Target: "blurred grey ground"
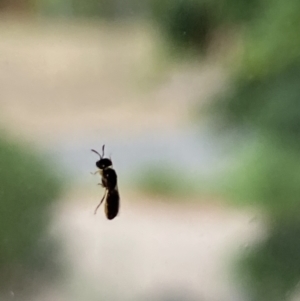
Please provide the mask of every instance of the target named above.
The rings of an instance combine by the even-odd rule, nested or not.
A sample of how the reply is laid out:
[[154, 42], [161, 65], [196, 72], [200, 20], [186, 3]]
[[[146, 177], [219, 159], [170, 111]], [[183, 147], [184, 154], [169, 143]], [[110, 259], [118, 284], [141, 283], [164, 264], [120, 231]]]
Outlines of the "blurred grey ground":
[[[56, 154], [67, 167], [74, 168], [75, 161], [85, 161], [81, 171], [82, 178], [90, 177], [95, 158], [88, 153], [90, 148], [99, 148], [104, 141], [113, 152], [116, 164], [122, 164], [121, 152], [131, 153], [132, 149], [119, 149], [117, 142], [121, 139], [124, 146], [137, 146], [140, 138], [148, 137], [147, 142], [140, 152], [129, 158], [135, 162], [139, 157], [146, 160], [149, 154], [144, 152], [153, 143], [159, 141], [168, 144], [164, 139], [158, 140], [156, 135], [170, 138], [187, 127], [191, 105], [200, 98], [204, 102], [223, 85], [224, 77], [220, 68], [211, 62], [194, 65], [185, 64], [166, 70], [157, 71], [156, 50], [153, 46], [156, 34], [146, 27], [127, 24], [111, 27], [95, 23], [76, 24], [70, 23], [17, 23], [8, 21], [1, 22], [0, 52], [0, 89], [1, 123], [3, 127], [11, 129], [20, 139], [24, 137], [43, 149]], [[244, 247], [259, 234], [258, 224], [251, 222], [255, 214], [212, 206], [182, 206], [152, 202], [144, 196], [123, 190], [121, 214], [115, 221], [108, 222], [101, 211], [94, 217], [93, 210], [101, 196], [102, 191], [93, 189], [96, 182], [90, 179], [94, 195], [89, 192], [72, 196], [62, 201], [53, 225], [53, 235], [61, 239], [65, 252], [64, 256], [71, 267], [62, 283], [58, 286], [37, 296], [37, 300], [129, 300], [151, 298], [170, 298], [162, 295], [184, 292], [197, 300], [238, 300], [239, 293], [229, 278], [229, 260], [234, 251]], [[130, 165], [124, 165], [120, 175], [126, 177], [126, 170]], [[189, 154], [189, 145], [182, 145], [183, 149]], [[180, 156], [183, 150], [173, 149]], [[191, 162], [197, 158], [195, 150]], [[152, 147], [162, 149], [158, 144]], [[72, 158], [68, 162], [68, 153]], [[179, 140], [173, 145], [181, 144]]]

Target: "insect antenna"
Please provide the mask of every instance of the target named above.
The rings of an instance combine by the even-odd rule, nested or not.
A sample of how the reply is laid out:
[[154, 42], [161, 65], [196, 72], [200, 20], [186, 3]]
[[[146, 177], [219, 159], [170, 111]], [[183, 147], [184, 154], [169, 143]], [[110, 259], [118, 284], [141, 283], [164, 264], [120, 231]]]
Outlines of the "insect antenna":
[[103, 144], [102, 149], [102, 159], [104, 156], [105, 144], [104, 146]]
[[100, 159], [102, 159], [104, 154], [101, 156], [96, 150], [92, 149], [91, 150], [91, 151], [97, 154], [98, 156], [99, 154]]

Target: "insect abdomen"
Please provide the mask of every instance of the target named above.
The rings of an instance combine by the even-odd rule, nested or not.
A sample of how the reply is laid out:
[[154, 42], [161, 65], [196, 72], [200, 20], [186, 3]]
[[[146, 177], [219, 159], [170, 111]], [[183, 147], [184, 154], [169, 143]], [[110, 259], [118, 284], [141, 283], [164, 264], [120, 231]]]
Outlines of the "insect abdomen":
[[115, 189], [107, 192], [107, 196], [105, 206], [105, 211], [107, 219], [111, 220], [117, 216], [119, 209], [119, 194], [117, 189]]

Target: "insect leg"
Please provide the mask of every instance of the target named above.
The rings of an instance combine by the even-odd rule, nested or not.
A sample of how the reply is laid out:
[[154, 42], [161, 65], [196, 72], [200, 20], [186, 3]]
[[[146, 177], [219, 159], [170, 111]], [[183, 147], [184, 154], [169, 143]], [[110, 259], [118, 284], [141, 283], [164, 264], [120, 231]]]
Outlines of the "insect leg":
[[96, 208], [94, 212], [95, 215], [98, 209], [101, 205], [104, 200], [107, 193], [107, 190], [105, 190], [105, 192], [103, 196], [103, 197], [100, 202]]
[[95, 172], [91, 172], [92, 175], [96, 175], [96, 174], [101, 172], [102, 171], [98, 170]]

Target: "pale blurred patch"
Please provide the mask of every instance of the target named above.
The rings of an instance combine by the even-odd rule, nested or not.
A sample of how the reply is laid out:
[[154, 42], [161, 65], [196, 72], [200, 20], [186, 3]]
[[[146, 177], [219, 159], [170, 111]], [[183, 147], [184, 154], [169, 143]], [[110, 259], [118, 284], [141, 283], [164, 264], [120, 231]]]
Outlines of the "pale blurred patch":
[[188, 117], [188, 104], [206, 98], [220, 86], [223, 76], [220, 68], [211, 64], [193, 65], [189, 63], [166, 69], [162, 59], [158, 59], [162, 47], [160, 39], [152, 28], [144, 24], [118, 24], [112, 25], [96, 22], [83, 23], [65, 22], [48, 23], [43, 21], [17, 23], [8, 21], [1, 21], [0, 26], [2, 33], [0, 40], [0, 78], [1, 96], [0, 105], [2, 126], [13, 128], [16, 132], [26, 134], [30, 139], [46, 142], [69, 135], [81, 136], [88, 132], [100, 130], [115, 133], [120, 131], [141, 132], [151, 129], [160, 129], [181, 127]]

